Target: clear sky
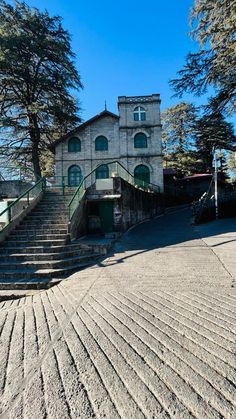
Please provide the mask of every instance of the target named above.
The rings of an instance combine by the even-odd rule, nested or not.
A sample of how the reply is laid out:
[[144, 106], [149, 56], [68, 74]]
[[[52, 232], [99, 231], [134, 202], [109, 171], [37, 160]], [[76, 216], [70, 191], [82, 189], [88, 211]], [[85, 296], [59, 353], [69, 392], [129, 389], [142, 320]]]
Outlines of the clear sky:
[[[160, 93], [162, 101], [162, 110], [176, 103], [178, 99], [171, 98], [173, 92], [168, 85], [168, 81], [176, 76], [177, 71], [182, 68], [187, 53], [196, 49], [196, 45], [189, 36], [189, 12], [194, 0], [141, 0], [120, 0], [116, 1], [108, 0], [26, 0], [26, 3], [42, 10], [46, 8], [53, 15], [57, 14], [63, 17], [63, 26], [72, 34], [72, 47], [77, 56], [76, 63], [84, 85], [84, 90], [79, 94], [82, 110], [81, 116], [85, 120], [102, 111], [106, 99], [108, 109], [113, 112], [117, 112], [117, 96], [122, 95], [143, 95], [155, 93]], [[198, 99], [186, 95], [185, 100], [192, 100], [200, 103]]]

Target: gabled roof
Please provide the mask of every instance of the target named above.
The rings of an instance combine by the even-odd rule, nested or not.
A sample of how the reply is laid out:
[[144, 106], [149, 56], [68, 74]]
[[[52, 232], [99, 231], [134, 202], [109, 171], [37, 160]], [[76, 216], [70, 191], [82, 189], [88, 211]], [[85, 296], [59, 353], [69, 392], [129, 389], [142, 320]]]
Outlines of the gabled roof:
[[52, 143], [49, 148], [50, 148], [51, 151], [54, 151], [55, 147], [60, 143], [64, 141], [68, 138], [77, 133], [81, 130], [87, 126], [100, 119], [101, 118], [108, 116], [114, 118], [118, 120], [119, 118], [119, 116], [107, 110], [105, 110], [100, 113], [96, 115], [88, 120], [82, 123], [77, 127], [72, 130], [57, 140]]

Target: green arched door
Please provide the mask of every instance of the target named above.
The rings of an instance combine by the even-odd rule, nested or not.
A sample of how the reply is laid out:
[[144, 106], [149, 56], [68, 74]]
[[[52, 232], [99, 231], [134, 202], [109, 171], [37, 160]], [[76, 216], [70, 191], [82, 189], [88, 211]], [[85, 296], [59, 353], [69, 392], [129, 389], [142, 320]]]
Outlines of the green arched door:
[[134, 173], [134, 178], [148, 184], [149, 182], [150, 184], [150, 172], [149, 168], [145, 165], [139, 165], [135, 168]]
[[81, 181], [82, 177], [82, 175], [80, 167], [77, 165], [72, 165], [68, 170], [68, 186], [73, 187], [75, 187], [79, 185]]

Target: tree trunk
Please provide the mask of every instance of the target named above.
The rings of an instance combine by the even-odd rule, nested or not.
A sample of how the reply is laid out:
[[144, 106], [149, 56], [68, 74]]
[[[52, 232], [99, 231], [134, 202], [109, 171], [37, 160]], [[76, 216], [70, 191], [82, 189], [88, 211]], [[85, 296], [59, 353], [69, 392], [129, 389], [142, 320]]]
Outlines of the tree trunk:
[[40, 179], [41, 177], [41, 171], [39, 157], [39, 152], [38, 143], [34, 143], [33, 145], [32, 143], [32, 160], [34, 173], [35, 179], [36, 181]]
[[29, 131], [32, 144], [32, 161], [33, 165], [34, 175], [36, 181], [40, 179], [41, 177], [41, 172], [39, 156], [39, 150], [40, 134], [40, 130], [38, 125], [37, 116], [34, 114], [30, 114], [28, 115], [30, 128]]

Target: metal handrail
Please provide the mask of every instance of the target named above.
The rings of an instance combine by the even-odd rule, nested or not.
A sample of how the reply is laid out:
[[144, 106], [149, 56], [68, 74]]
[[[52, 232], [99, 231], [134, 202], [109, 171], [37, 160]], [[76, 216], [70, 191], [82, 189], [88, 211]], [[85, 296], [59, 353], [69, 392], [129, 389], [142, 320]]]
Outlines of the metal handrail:
[[[12, 210], [18, 203], [20, 201], [24, 198], [26, 197], [27, 206], [29, 206], [30, 202], [30, 192], [31, 192], [35, 189], [41, 184], [41, 186], [40, 191], [44, 191], [46, 187], [46, 179], [43, 177], [37, 182], [23, 193], [14, 201], [10, 204], [0, 213], [0, 217], [6, 213], [8, 213], [8, 222], [7, 226], [12, 220]], [[36, 195], [36, 196], [37, 197], [39, 194]], [[5, 225], [4, 228], [6, 227]]]
[[[143, 181], [135, 177], [118, 161], [111, 161], [113, 162], [104, 163], [100, 164], [87, 175], [82, 179], [70, 201], [68, 205], [68, 217], [69, 221], [70, 221], [84, 194], [86, 189], [86, 179], [96, 172], [98, 168], [105, 165], [110, 166], [116, 164], [116, 169], [119, 168], [123, 169], [126, 173], [128, 175], [128, 179], [124, 177], [121, 173], [118, 173], [120, 177], [127, 181], [131, 184], [135, 186], [140, 187], [144, 189], [148, 189], [154, 192], [160, 192], [160, 187], [157, 185]], [[71, 208], [73, 203], [76, 198], [78, 198], [78, 202], [76, 207], [73, 212], [71, 212]]]

